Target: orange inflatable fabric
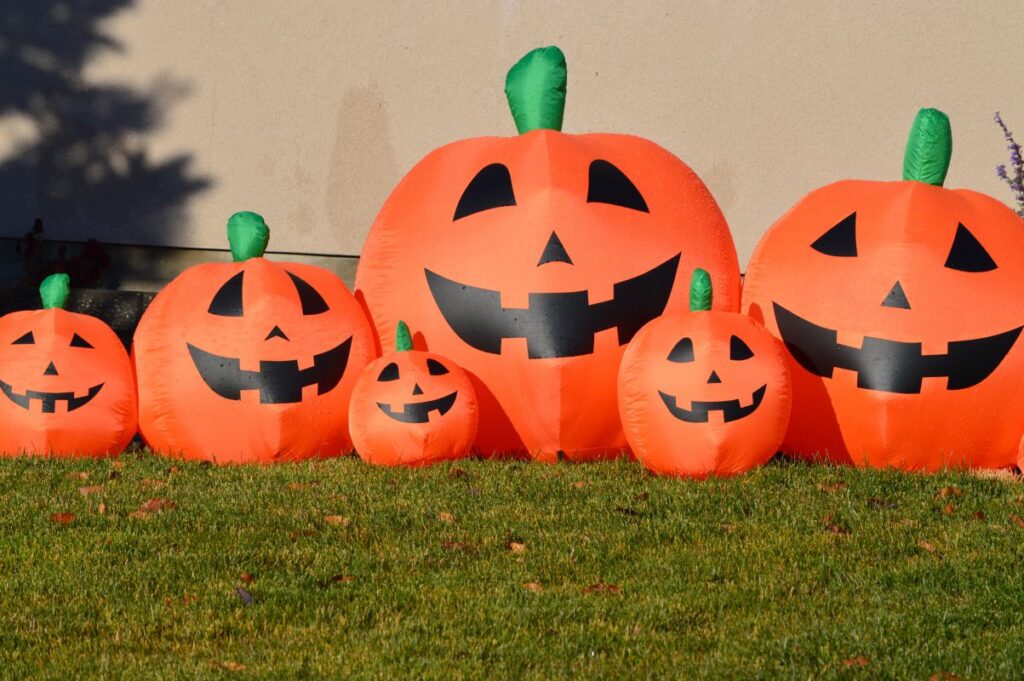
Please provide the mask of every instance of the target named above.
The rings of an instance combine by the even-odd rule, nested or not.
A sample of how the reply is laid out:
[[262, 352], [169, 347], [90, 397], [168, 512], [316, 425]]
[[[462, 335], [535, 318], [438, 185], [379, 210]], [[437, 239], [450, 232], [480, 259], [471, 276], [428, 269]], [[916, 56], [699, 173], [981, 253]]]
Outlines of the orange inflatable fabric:
[[135, 386], [129, 356], [116, 334], [100, 319], [62, 309], [69, 293], [69, 276], [56, 273], [46, 278], [40, 287], [44, 310], [14, 312], [0, 318], [0, 440], [0, 454], [7, 456], [23, 454], [94, 457], [120, 454], [135, 434], [137, 423]]
[[133, 353], [138, 380], [140, 432], [148, 445], [160, 453], [223, 463], [264, 463], [337, 455], [351, 449], [347, 428], [349, 396], [360, 371], [376, 355], [371, 328], [362, 308], [338, 277], [327, 270], [304, 264], [270, 261], [262, 258], [270, 233], [261, 216], [243, 211], [231, 217], [227, 228], [234, 262], [196, 265], [182, 273], [157, 295], [141, 319], [134, 338]]
[[648, 323], [636, 336], [626, 350], [618, 376], [618, 402], [625, 433], [636, 458], [651, 471], [660, 474], [698, 478], [739, 474], [766, 462], [778, 451], [790, 416], [791, 390], [782, 344], [757, 323], [740, 313], [711, 310], [711, 286], [706, 271], [697, 269], [691, 287], [691, 312], [675, 312]]
[[464, 457], [470, 453], [478, 425], [477, 404], [472, 384], [467, 374], [450, 360], [437, 354], [414, 350], [407, 326], [400, 321], [396, 335], [396, 351], [374, 361], [362, 373], [355, 386], [350, 406], [349, 420], [352, 438], [356, 451], [363, 460], [371, 464], [416, 466]]
[[952, 149], [948, 117], [933, 109], [923, 109], [914, 124], [904, 163], [903, 182], [841, 181], [811, 192], [777, 221], [757, 245], [746, 275], [742, 307], [786, 343], [793, 383], [795, 411], [783, 447], [787, 453], [861, 465], [929, 470], [947, 466], [1002, 467], [1014, 464], [1024, 422], [1024, 411], [1013, 405], [1024, 381], [1024, 348], [1018, 340], [1024, 323], [1024, 224], [1012, 210], [994, 198], [968, 190], [942, 188]]
[[530, 51], [508, 74], [505, 90], [520, 134], [515, 137], [488, 137], [455, 142], [430, 153], [400, 182], [382, 208], [368, 236], [356, 278], [357, 295], [364, 295], [383, 346], [393, 343], [395, 323], [404, 318], [429, 340], [429, 349], [451, 358], [471, 374], [481, 408], [476, 450], [485, 455], [525, 451], [542, 460], [586, 460], [619, 455], [626, 446], [615, 403], [615, 380], [624, 347], [644, 324], [663, 313], [686, 308], [687, 274], [698, 265], [708, 270], [720, 295], [715, 306], [736, 311], [739, 303], [739, 270], [731, 235], [718, 205], [696, 174], [676, 157], [647, 139], [619, 134], [566, 134], [561, 132], [566, 80], [565, 60], [558, 47]]

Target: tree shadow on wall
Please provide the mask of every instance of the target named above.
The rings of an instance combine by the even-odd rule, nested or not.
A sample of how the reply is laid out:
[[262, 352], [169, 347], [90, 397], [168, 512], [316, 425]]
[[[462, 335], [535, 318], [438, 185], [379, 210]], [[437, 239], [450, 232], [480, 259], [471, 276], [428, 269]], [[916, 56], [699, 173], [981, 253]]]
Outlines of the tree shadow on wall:
[[[89, 240], [134, 244], [176, 244], [174, 232], [184, 224], [187, 199], [210, 185], [210, 179], [193, 173], [191, 154], [182, 154], [156, 162], [147, 153], [146, 135], [159, 127], [165, 110], [186, 93], [185, 85], [161, 79], [143, 91], [119, 85], [87, 82], [84, 73], [91, 61], [101, 55], [123, 49], [98, 24], [132, 5], [135, 0], [0, 0], [0, 118], [13, 126], [16, 141], [0, 161], [0, 236], [22, 237], [39, 217], [45, 225], [45, 237], [82, 242]], [[7, 144], [12, 137], [4, 132], [0, 137]]]

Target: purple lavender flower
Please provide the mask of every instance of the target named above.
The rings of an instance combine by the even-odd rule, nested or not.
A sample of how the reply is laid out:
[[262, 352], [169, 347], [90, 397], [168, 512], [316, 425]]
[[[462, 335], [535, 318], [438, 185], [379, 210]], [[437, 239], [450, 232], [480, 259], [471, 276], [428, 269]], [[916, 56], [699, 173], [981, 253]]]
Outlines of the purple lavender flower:
[[1007, 149], [1010, 153], [1010, 171], [1007, 170], [1007, 166], [1001, 164], [996, 166], [996, 172], [998, 177], [1008, 184], [1017, 206], [1017, 213], [1024, 219], [1024, 160], [1022, 160], [1021, 147], [1001, 118], [1000, 114], [996, 112], [993, 119], [1001, 128], [1007, 143]]

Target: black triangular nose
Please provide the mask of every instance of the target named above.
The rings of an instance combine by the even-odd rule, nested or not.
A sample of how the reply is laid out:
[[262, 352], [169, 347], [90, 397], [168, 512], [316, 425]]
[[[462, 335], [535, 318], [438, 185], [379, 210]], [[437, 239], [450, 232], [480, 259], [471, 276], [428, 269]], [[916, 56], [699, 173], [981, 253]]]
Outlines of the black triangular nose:
[[897, 281], [881, 304], [881, 306], [902, 309], [912, 309], [899, 281]]
[[414, 384], [413, 393], [411, 394], [415, 395], [419, 395], [423, 394], [423, 392], [419, 385], [418, 384]]
[[285, 340], [290, 340], [286, 335], [280, 328], [280, 327], [275, 325], [265, 338], [265, 340], [269, 340], [276, 337], [281, 338]]
[[717, 383], [722, 383], [720, 378], [715, 371], [712, 371], [707, 381], [708, 384]]
[[570, 264], [573, 263], [565, 248], [556, 233], [553, 230], [537, 264], [539, 266], [549, 262], [564, 262]]
[[49, 362], [48, 366], [44, 372], [44, 375], [50, 375], [54, 376], [59, 375], [57, 370], [53, 362]]

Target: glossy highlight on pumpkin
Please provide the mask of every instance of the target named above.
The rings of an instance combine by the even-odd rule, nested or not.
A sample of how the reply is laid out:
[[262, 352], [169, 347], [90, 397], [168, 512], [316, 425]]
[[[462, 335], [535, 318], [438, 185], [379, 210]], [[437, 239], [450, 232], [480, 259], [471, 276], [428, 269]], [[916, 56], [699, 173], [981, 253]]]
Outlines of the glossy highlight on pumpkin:
[[135, 386], [128, 354], [117, 335], [100, 319], [62, 309], [70, 288], [67, 274], [55, 274], [45, 279], [40, 288], [44, 310], [14, 312], [0, 318], [0, 454], [7, 456], [22, 454], [95, 457], [117, 455], [126, 447], [136, 432], [137, 420]]
[[565, 63], [561, 51], [552, 47], [531, 52], [509, 72], [505, 88], [520, 136], [462, 140], [433, 151], [408, 173], [383, 206], [367, 238], [356, 279], [384, 346], [390, 345], [398, 319], [405, 319], [426, 338], [426, 347], [452, 359], [469, 372], [480, 403], [480, 423], [475, 448], [484, 455], [525, 452], [541, 460], [588, 460], [621, 455], [627, 445], [615, 404], [615, 376], [626, 345], [643, 325], [664, 313], [686, 308], [687, 275], [696, 265], [708, 269], [720, 294], [715, 304], [722, 309], [738, 309], [739, 271], [731, 235], [717, 204], [694, 171], [667, 151], [643, 138], [614, 134], [567, 134], [560, 131], [566, 84]]
[[948, 117], [928, 108], [919, 114], [908, 143], [903, 182], [845, 180], [810, 192], [771, 227], [756, 248], [746, 274], [742, 308], [785, 342], [794, 391], [794, 414], [782, 448], [792, 455], [865, 465], [930, 470], [947, 466], [998, 467], [1014, 465], [1024, 422], [1024, 411], [1006, 407], [1024, 384], [1024, 350], [1020, 341], [1024, 317], [1024, 225], [1011, 209], [989, 196], [968, 190], [942, 188], [951, 149]]
[[225, 463], [263, 463], [340, 455], [352, 449], [347, 429], [349, 396], [359, 373], [375, 354], [372, 332], [363, 310], [338, 277], [329, 271], [306, 264], [270, 261], [262, 257], [270, 232], [261, 216], [243, 211], [229, 219], [228, 231], [234, 262], [201, 264], [185, 271], [158, 294], [139, 322], [132, 348], [139, 385], [140, 430], [148, 446], [167, 455]]

